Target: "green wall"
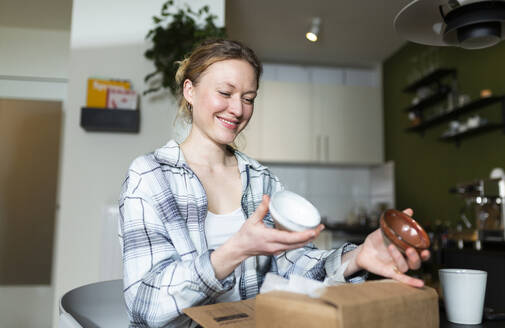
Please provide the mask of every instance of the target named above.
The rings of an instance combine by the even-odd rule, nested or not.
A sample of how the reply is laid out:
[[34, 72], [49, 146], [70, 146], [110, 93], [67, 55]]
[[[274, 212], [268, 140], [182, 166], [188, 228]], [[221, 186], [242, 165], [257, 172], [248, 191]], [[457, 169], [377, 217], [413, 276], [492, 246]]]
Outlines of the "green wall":
[[[410, 123], [403, 109], [409, 106], [413, 95], [401, 92], [407, 84], [407, 76], [412, 72], [413, 58], [419, 58], [419, 54], [424, 52], [431, 47], [408, 43], [384, 62], [383, 68], [385, 136], [385, 158], [395, 162], [397, 208], [412, 207], [415, 212], [414, 217], [426, 225], [433, 224], [436, 220], [445, 221], [455, 224], [459, 219], [459, 211], [464, 201], [458, 196], [449, 194], [448, 189], [460, 182], [471, 181], [477, 178], [487, 178], [494, 167], [501, 167], [505, 169], [505, 135], [502, 130], [497, 130], [463, 140], [458, 148], [455, 144], [438, 141], [438, 137], [447, 129], [448, 122], [429, 128], [423, 136], [416, 133], [404, 132]], [[459, 92], [470, 95], [474, 99], [479, 96], [481, 89], [491, 89], [494, 95], [505, 95], [505, 41], [493, 47], [479, 50], [467, 50], [451, 47], [440, 47], [438, 50], [441, 66], [458, 69]], [[500, 105], [493, 105], [476, 112], [494, 122], [501, 122]], [[461, 117], [467, 118], [470, 114]]]

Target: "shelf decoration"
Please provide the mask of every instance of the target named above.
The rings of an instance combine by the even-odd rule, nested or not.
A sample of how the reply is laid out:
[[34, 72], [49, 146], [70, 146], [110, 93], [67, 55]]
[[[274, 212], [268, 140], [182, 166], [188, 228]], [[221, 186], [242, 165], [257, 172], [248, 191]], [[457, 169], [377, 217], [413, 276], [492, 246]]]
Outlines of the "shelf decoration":
[[457, 107], [450, 111], [440, 115], [431, 118], [421, 122], [420, 124], [407, 128], [405, 132], [421, 132], [428, 128], [439, 124], [444, 123], [457, 118], [464, 114], [472, 112], [482, 108], [488, 106], [501, 102], [503, 103], [505, 96], [491, 96], [493, 97], [483, 98], [477, 99], [459, 107]]
[[417, 103], [411, 106], [407, 107], [404, 111], [407, 112], [419, 112], [428, 107], [444, 99], [446, 99], [447, 95], [451, 92], [451, 89], [447, 86], [441, 86], [436, 92], [431, 95], [424, 98]]
[[447, 76], [451, 76], [455, 78], [458, 72], [454, 69], [448, 68], [439, 68], [411, 83], [406, 87], [404, 88], [403, 92], [408, 93], [415, 92], [422, 87], [427, 86], [433, 83], [438, 83], [443, 78]]
[[87, 131], [118, 132], [131, 132], [135, 133], [139, 132], [139, 125], [140, 117], [138, 110], [111, 109], [83, 107], [81, 109], [80, 125]]
[[131, 82], [127, 80], [120, 80], [110, 79], [96, 78], [92, 77], [88, 79], [87, 86], [87, 98], [86, 107], [107, 108], [107, 94], [108, 90], [122, 90], [122, 91], [131, 89]]
[[439, 138], [439, 140], [446, 141], [458, 141], [466, 137], [478, 134], [485, 132], [494, 130], [502, 128], [505, 128], [505, 124], [493, 123], [485, 123], [472, 128], [469, 128], [461, 132], [459, 132], [452, 134], [444, 135]]
[[[413, 128], [423, 123], [429, 117], [429, 113], [424, 113], [428, 109], [433, 109], [433, 106], [445, 101], [448, 103], [447, 107], [452, 107], [455, 102], [455, 96], [457, 93], [457, 70], [450, 68], [437, 68], [422, 76], [416, 80], [413, 81], [402, 91], [406, 93], [416, 93], [409, 106], [403, 110], [407, 112]], [[443, 108], [439, 108], [437, 112], [444, 112]], [[424, 132], [424, 130], [419, 131]], [[435, 114], [439, 115], [440, 113]]]
[[[464, 95], [458, 95], [457, 88], [457, 70], [449, 68], [439, 68], [413, 82], [403, 89], [403, 92], [416, 94], [411, 106], [405, 108], [413, 125], [405, 129], [406, 132], [415, 132], [423, 134], [425, 130], [442, 123], [451, 121], [450, 129], [437, 139], [448, 142], [454, 142], [459, 146], [462, 139], [491, 131], [502, 129], [505, 133], [505, 95], [499, 96], [493, 96], [490, 90], [480, 96], [481, 98], [470, 101], [468, 96]], [[468, 124], [462, 124], [458, 121], [452, 121], [458, 119], [464, 114], [470, 113], [491, 105], [501, 103], [502, 123], [489, 123], [486, 119], [482, 119], [477, 115], [468, 119]], [[428, 109], [444, 100], [447, 100], [447, 105], [439, 109], [437, 113], [430, 116], [424, 112]], [[441, 82], [445, 77], [451, 77], [451, 82], [449, 86]]]
[[137, 101], [138, 97], [136, 92], [132, 90], [127, 90], [107, 89], [107, 108], [112, 109], [124, 109], [137, 110]]
[[127, 80], [123, 80], [96, 78], [89, 78], [87, 86], [87, 106], [81, 108], [80, 125], [87, 131], [132, 132], [138, 132], [139, 128], [140, 114], [138, 109], [138, 95], [132, 88], [131, 82]]

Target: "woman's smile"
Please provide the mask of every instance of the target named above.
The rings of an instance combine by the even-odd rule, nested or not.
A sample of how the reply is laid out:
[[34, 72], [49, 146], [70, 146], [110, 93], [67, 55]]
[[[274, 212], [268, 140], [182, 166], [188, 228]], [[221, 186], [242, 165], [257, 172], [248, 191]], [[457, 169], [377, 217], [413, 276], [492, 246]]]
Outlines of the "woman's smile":
[[233, 130], [237, 129], [239, 125], [239, 120], [227, 119], [217, 116], [216, 117], [220, 122], [223, 126], [229, 129]]

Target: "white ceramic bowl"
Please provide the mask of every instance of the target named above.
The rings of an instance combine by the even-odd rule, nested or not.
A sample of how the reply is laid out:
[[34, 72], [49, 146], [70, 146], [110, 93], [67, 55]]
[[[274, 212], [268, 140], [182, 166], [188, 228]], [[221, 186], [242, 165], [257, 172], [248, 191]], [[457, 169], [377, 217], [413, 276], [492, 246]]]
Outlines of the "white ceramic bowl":
[[320, 212], [307, 200], [298, 194], [284, 190], [275, 193], [271, 198], [269, 208], [270, 213], [275, 222], [282, 228], [292, 231], [302, 231], [315, 228], [320, 224], [321, 220]]

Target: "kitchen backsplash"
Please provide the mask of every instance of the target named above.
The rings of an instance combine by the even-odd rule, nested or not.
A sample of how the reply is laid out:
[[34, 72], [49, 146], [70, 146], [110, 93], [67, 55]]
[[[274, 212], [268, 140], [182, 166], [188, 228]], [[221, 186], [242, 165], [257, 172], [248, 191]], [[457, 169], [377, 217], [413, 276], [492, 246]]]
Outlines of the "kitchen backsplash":
[[346, 222], [353, 212], [359, 211], [361, 207], [371, 213], [378, 204], [386, 203], [388, 207], [394, 207], [394, 166], [392, 162], [381, 165], [369, 166], [330, 166], [265, 163], [281, 181], [287, 189], [305, 197], [315, 205], [323, 216], [327, 217], [328, 223]]

